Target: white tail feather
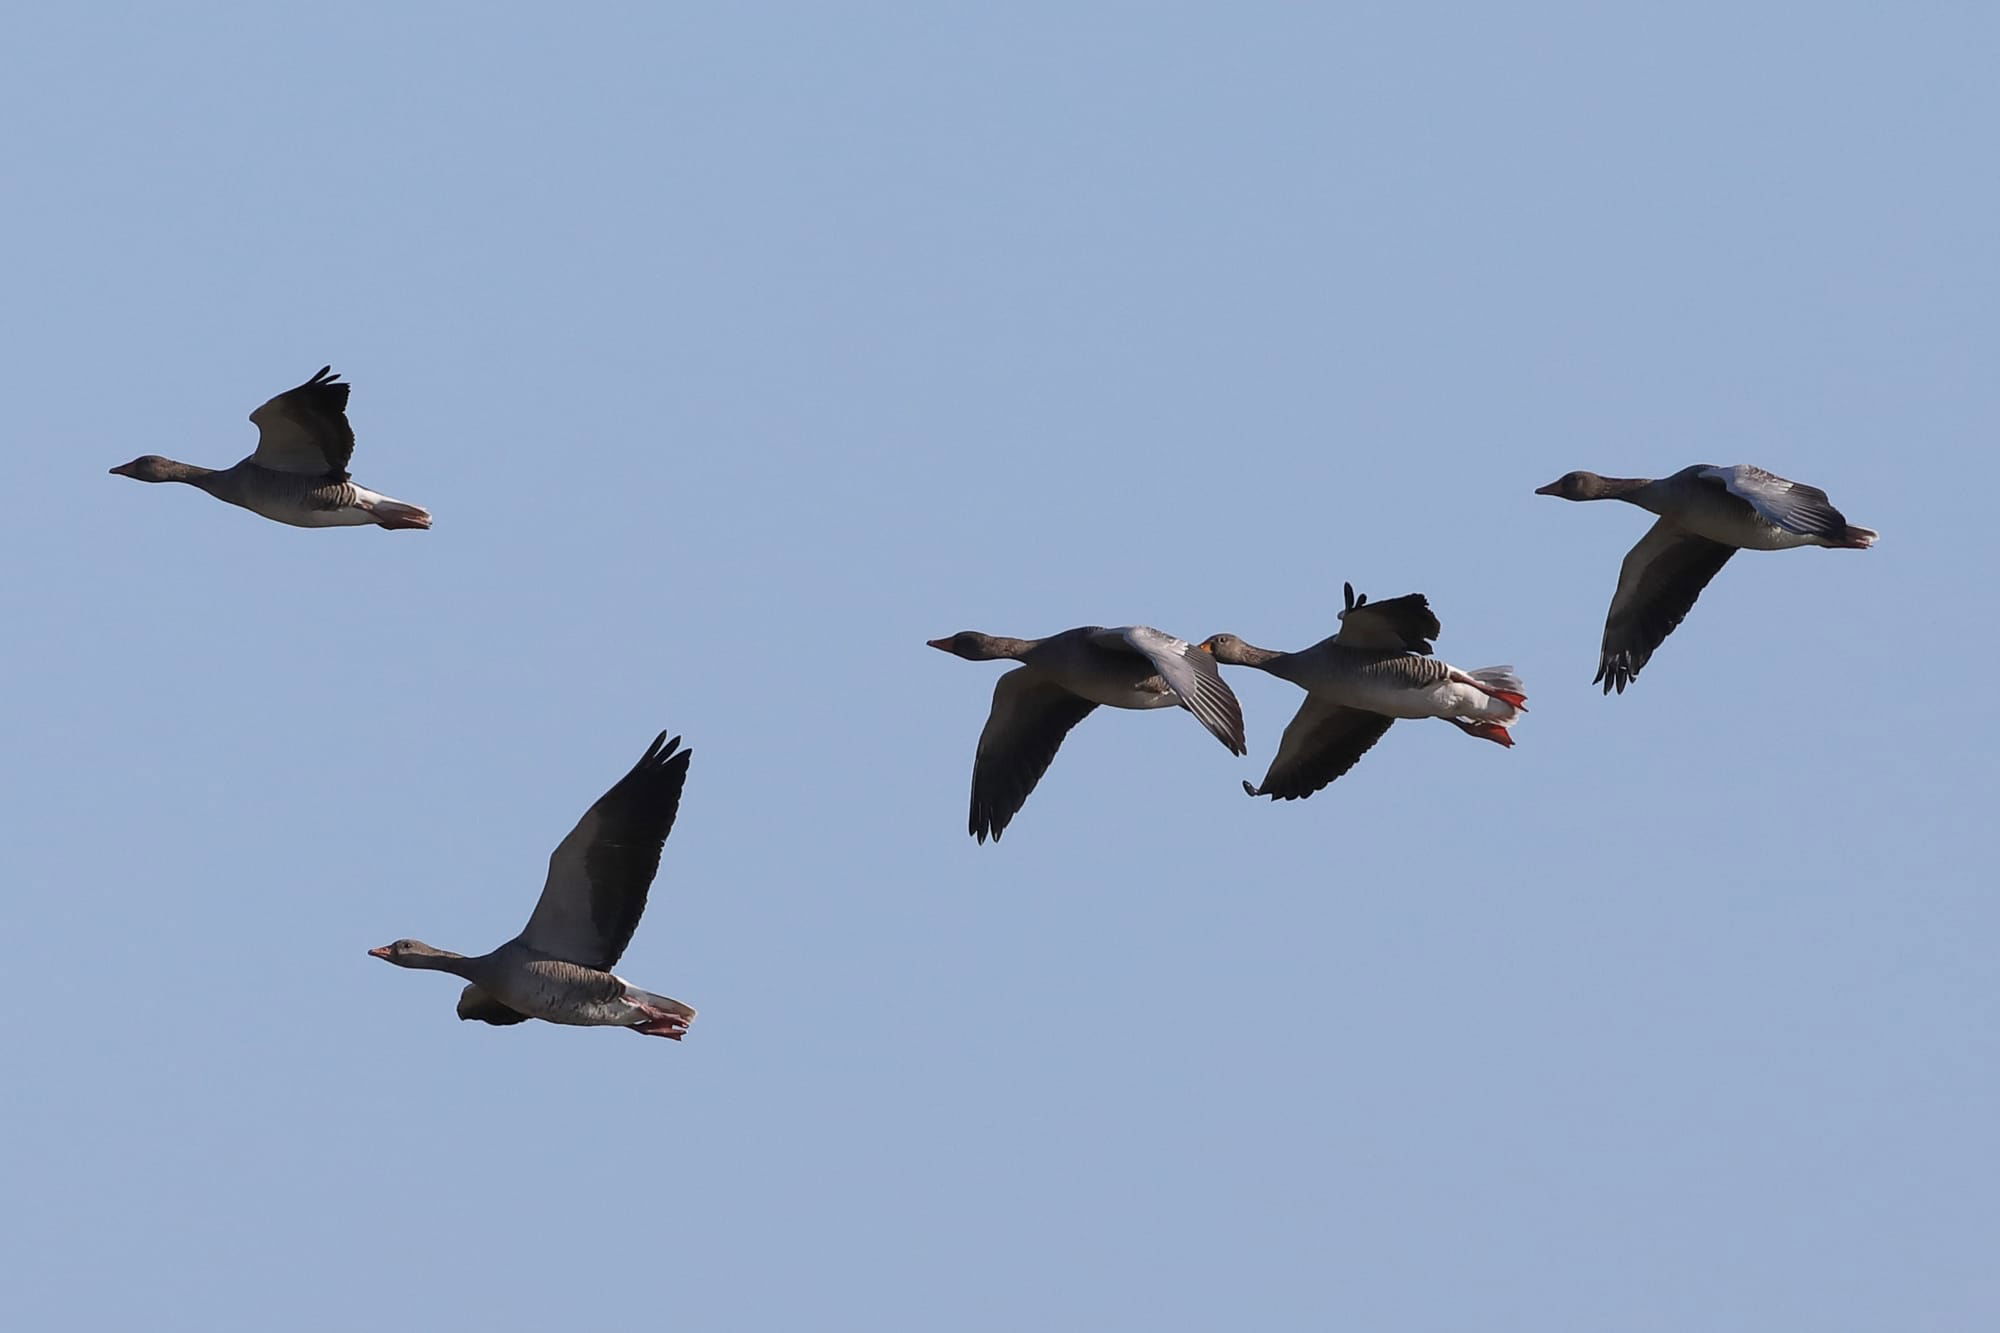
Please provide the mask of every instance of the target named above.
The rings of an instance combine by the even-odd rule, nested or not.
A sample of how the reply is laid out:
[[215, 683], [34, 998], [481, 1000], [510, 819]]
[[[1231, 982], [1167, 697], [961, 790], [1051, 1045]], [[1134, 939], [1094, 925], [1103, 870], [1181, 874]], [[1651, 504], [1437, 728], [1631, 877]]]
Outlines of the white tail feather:
[[[1484, 667], [1465, 673], [1485, 689], [1525, 697], [1525, 685], [1510, 665]], [[1481, 693], [1474, 699], [1475, 709], [1463, 715], [1510, 725], [1519, 719], [1523, 710], [1504, 699]]]
[[366, 493], [361, 500], [361, 505], [372, 517], [372, 521], [387, 529], [429, 529], [433, 518], [428, 511], [419, 506], [412, 505], [372, 493]]

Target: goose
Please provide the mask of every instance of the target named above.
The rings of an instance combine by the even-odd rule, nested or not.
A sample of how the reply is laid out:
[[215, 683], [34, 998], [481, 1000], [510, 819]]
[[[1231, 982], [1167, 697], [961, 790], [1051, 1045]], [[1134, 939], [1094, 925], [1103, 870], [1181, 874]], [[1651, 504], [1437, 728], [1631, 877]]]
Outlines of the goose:
[[302, 385], [271, 398], [250, 414], [249, 420], [260, 428], [257, 450], [231, 467], [217, 470], [149, 454], [108, 470], [113, 474], [151, 483], [178, 482], [192, 485], [219, 499], [276, 521], [303, 528], [373, 524], [389, 529], [430, 529], [430, 512], [361, 487], [352, 482], [346, 469], [356, 441], [345, 411], [351, 387], [327, 366]]
[[1525, 710], [1524, 686], [1509, 665], [1465, 671], [1430, 656], [1441, 625], [1421, 593], [1371, 603], [1348, 583], [1339, 633], [1301, 651], [1286, 653], [1255, 647], [1232, 634], [1216, 634], [1198, 645], [1223, 664], [1256, 668], [1302, 687], [1308, 696], [1283, 734], [1279, 748], [1261, 785], [1242, 784], [1246, 794], [1288, 800], [1307, 798], [1350, 770], [1397, 719], [1441, 718], [1473, 736], [1511, 748], [1510, 727]]
[[490, 953], [468, 958], [406, 937], [367, 952], [400, 967], [447, 972], [467, 980], [456, 1007], [459, 1018], [506, 1026], [534, 1018], [568, 1026], [621, 1026], [644, 1035], [680, 1040], [697, 1014], [693, 1007], [635, 986], [611, 972], [638, 927], [665, 840], [674, 825], [691, 754], [662, 731], [631, 770], [592, 805], [552, 854], [543, 891], [523, 931]]
[[989, 836], [997, 842], [1047, 769], [1068, 732], [1099, 705], [1140, 710], [1184, 706], [1235, 755], [1246, 751], [1241, 707], [1208, 654], [1198, 652], [1188, 642], [1147, 626], [1108, 628], [1087, 625], [1041, 639], [1019, 639], [968, 631], [927, 642], [929, 646], [971, 661], [1014, 660], [1024, 664], [1000, 676], [995, 688], [990, 713], [976, 747], [967, 831], [982, 845]]
[[1660, 517], [1625, 557], [1606, 620], [1596, 678], [1607, 695], [1632, 683], [1667, 636], [1682, 622], [1703, 589], [1738, 550], [1781, 550], [1804, 546], [1866, 550], [1879, 538], [1876, 531], [1850, 525], [1823, 491], [1746, 464], [1724, 467], [1697, 463], [1662, 479], [1605, 477], [1588, 471], [1573, 471], [1534, 492], [1574, 501], [1620, 499]]

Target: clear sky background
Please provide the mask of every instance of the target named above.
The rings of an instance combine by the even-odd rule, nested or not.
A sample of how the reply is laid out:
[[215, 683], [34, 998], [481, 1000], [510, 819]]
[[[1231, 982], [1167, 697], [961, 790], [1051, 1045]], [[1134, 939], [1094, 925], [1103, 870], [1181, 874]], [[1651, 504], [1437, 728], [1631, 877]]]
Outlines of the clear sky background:
[[[100, 1330], [618, 1327], [699, 1330], [1985, 1330], [2000, 1326], [2000, 1072], [1992, 705], [2000, 19], [1985, 5], [348, 4], [22, 7], [0, 53], [7, 463], [4, 984], [0, 1250], [9, 1327]], [[1448, 661], [1518, 664], [1533, 707], [1509, 752], [1431, 722], [1400, 724], [1356, 770], [1308, 803], [1249, 802], [1298, 692], [1239, 672], [1252, 753], [1238, 761], [1179, 713], [1092, 716], [996, 848], [964, 834], [970, 754], [998, 672], [922, 646], [964, 627], [1016, 635], [1131, 622], [1297, 648], [1333, 630], [1341, 586], [1431, 596]], [[455, 982], [385, 967], [363, 951], [403, 934], [478, 953], [524, 922], [554, 843], [663, 727], [695, 751], [685, 804], [624, 974], [702, 1010], [689, 1041], [454, 1019]], [[1738, 557], [1623, 698], [1589, 684], [1616, 567], [1648, 516], [1531, 494], [1569, 468], [1647, 475], [1746, 461], [1822, 486], [1879, 547]], [[358, 481], [435, 511], [433, 532], [301, 531], [105, 469], [147, 451], [222, 467], [252, 447], [248, 410], [329, 362], [352, 380]]]

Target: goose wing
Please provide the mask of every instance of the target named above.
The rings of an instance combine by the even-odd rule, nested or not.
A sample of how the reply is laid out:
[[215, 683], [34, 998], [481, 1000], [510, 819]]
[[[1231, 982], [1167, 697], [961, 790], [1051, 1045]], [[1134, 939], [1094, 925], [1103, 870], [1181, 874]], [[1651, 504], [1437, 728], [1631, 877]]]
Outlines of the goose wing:
[[455, 1010], [460, 1020], [474, 1020], [496, 1025], [510, 1025], [528, 1021], [530, 1016], [519, 1012], [504, 1004], [476, 984], [469, 984], [463, 988]]
[[519, 941], [539, 953], [594, 969], [609, 970], [621, 957], [640, 921], [665, 841], [675, 822], [691, 752], [662, 732], [632, 769], [593, 804], [552, 854], [543, 891]]
[[1637, 675], [1666, 637], [1680, 624], [1702, 591], [1737, 549], [1693, 534], [1663, 518], [1657, 521], [1625, 557], [1604, 629], [1598, 674], [1592, 683], [1602, 683], [1604, 693], [1622, 692]]
[[1341, 627], [1333, 641], [1344, 647], [1372, 651], [1404, 651], [1429, 656], [1433, 651], [1432, 641], [1441, 633], [1441, 624], [1429, 606], [1424, 594], [1414, 593], [1378, 602], [1369, 602], [1364, 595], [1357, 597], [1350, 582], [1344, 585], [1347, 607], [1340, 615]]
[[259, 441], [250, 461], [269, 470], [317, 476], [329, 475], [344, 481], [356, 440], [345, 413], [351, 387], [324, 366], [314, 377], [297, 387], [270, 399], [250, 414], [250, 421], [259, 427]]
[[1284, 731], [1281, 743], [1260, 788], [1242, 784], [1247, 794], [1289, 800], [1308, 797], [1344, 774], [1385, 734], [1395, 719], [1328, 701], [1310, 693]]
[[1117, 651], [1136, 652], [1148, 659], [1182, 704], [1235, 755], [1246, 753], [1245, 730], [1239, 701], [1222, 677], [1213, 655], [1162, 631], [1144, 625], [1094, 631], [1090, 637], [1095, 645]]
[[989, 836], [997, 841], [1049, 767], [1067, 733], [1096, 707], [1032, 668], [1024, 666], [1005, 672], [996, 683], [990, 713], [977, 745], [971, 791], [968, 831], [982, 844]]
[[1704, 467], [1696, 474], [1705, 480], [1721, 484], [1728, 492], [1749, 504], [1764, 520], [1796, 534], [1839, 540], [1848, 531], [1848, 523], [1823, 490], [1801, 483], [1793, 482], [1752, 465], [1737, 465], [1730, 467]]

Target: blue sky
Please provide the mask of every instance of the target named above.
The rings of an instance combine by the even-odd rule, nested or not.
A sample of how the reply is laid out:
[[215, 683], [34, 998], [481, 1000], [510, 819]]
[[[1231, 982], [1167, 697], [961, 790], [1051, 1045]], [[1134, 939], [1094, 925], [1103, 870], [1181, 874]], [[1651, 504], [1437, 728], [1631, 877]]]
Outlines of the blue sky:
[[[15, 15], [0, 62], [11, 519], [4, 530], [8, 968], [0, 1268], [22, 1328], [538, 1328], [562, 1318], [681, 1329], [1990, 1329], [2000, 1314], [1992, 1127], [2000, 1111], [1991, 810], [1996, 379], [1995, 16], [1978, 6], [617, 5], [47, 6]], [[1022, 636], [1129, 621], [1295, 648], [1331, 631], [1344, 579], [1376, 597], [1426, 591], [1452, 662], [1517, 664], [1533, 708], [1511, 751], [1405, 723], [1335, 787], [1300, 805], [1245, 801], [1298, 700], [1290, 685], [1238, 673], [1252, 753], [1238, 761], [1178, 715], [1098, 714], [1079, 729], [998, 848], [964, 836], [970, 754], [996, 673], [922, 646], [964, 627]], [[662, 727], [695, 751], [685, 804], [624, 975], [702, 1010], [683, 1046], [610, 1032], [459, 1024], [448, 984], [364, 956], [400, 934], [476, 953], [524, 922], [553, 844]], [[1569, 468], [1653, 475], [1695, 462], [1752, 462], [1822, 486], [1879, 547], [1739, 557], [1623, 698], [1589, 685], [1612, 579], [1646, 516], [1531, 494]], [[250, 449], [249, 409], [329, 361], [352, 381], [358, 481], [435, 511], [433, 532], [298, 531], [104, 470], [144, 451], [224, 466]]]

